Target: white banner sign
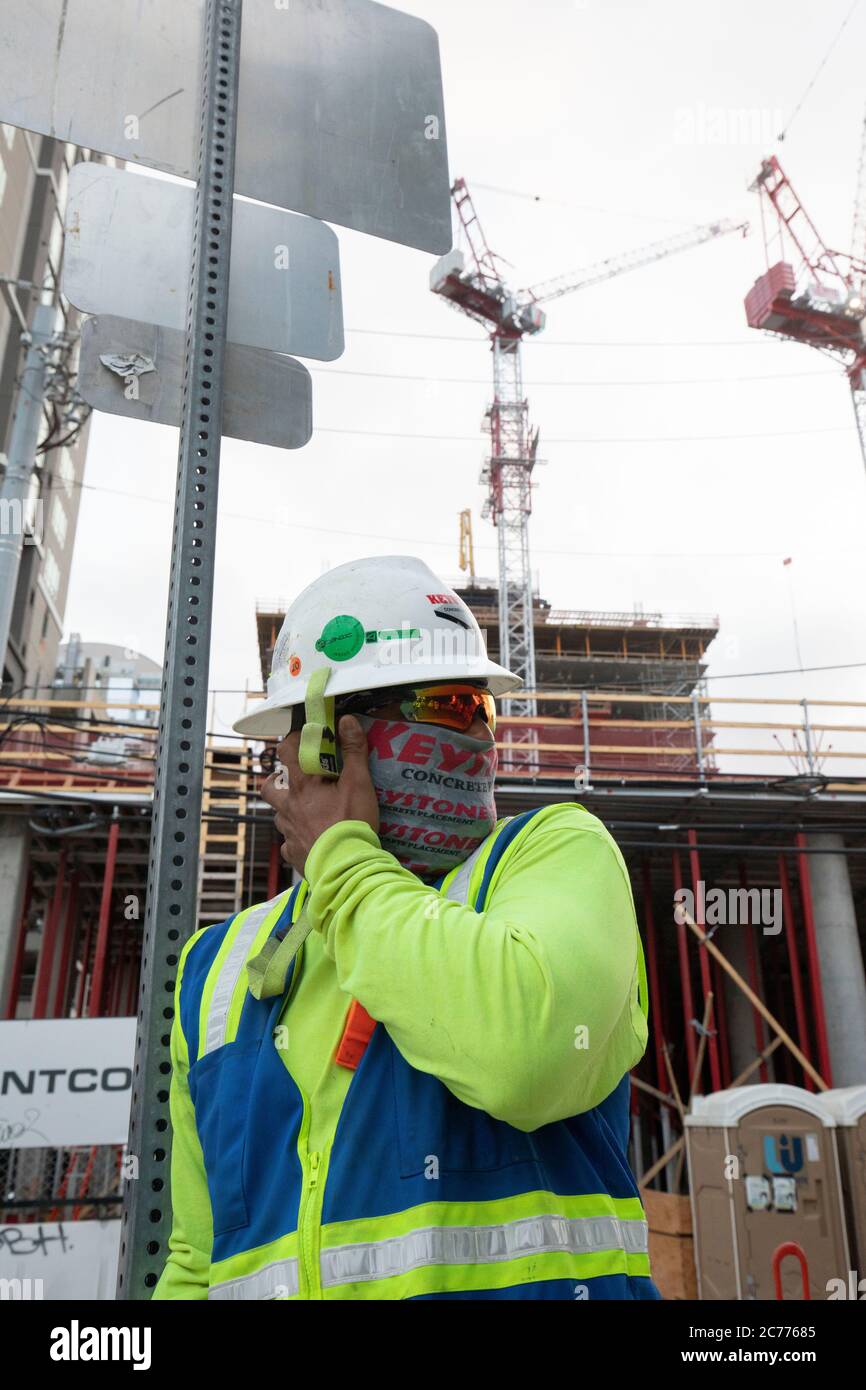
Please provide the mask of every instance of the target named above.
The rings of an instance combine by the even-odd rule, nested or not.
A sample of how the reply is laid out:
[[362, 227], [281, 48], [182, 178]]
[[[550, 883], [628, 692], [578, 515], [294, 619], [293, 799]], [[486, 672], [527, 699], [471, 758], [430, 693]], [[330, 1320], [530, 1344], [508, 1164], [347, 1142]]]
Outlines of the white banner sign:
[[45, 1300], [78, 1302], [84, 1300], [111, 1300], [115, 1299], [121, 1220], [53, 1222], [0, 1226], [0, 1300]]
[[104, 1019], [18, 1021], [0, 1022], [0, 1149], [126, 1143], [128, 1132], [136, 1018], [108, 1018]]

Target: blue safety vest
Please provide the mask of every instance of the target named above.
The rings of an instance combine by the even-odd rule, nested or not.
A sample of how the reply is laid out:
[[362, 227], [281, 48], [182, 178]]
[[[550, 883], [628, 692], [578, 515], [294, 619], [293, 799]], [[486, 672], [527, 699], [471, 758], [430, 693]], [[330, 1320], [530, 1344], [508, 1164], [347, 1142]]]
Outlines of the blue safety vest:
[[[526, 1133], [459, 1101], [438, 1078], [409, 1066], [382, 1025], [376, 1027], [345, 1095], [325, 1171], [305, 1171], [300, 1155], [309, 1121], [305, 1100], [273, 1042], [286, 996], [256, 1000], [246, 987], [246, 963], [272, 934], [297, 919], [308, 886], [304, 883], [193, 938], [183, 964], [178, 1016], [189, 1052], [189, 1087], [209, 1185], [214, 1235], [208, 1297], [216, 1299], [429, 1299], [650, 1299], [660, 1297], [649, 1275], [646, 1218], [628, 1161], [629, 1077], [592, 1111]], [[445, 896], [466, 902], [471, 869], [479, 855], [487, 859], [473, 907], [483, 911], [493, 873], [531, 815], [507, 818], [445, 884]]]

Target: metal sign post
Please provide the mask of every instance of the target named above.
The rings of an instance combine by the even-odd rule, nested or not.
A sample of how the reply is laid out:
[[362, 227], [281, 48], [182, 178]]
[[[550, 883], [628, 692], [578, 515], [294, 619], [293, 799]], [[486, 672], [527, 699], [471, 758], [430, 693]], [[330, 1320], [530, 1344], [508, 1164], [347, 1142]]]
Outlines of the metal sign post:
[[204, 759], [229, 279], [242, 0], [207, 0], [204, 29], [197, 178], [173, 540], [141, 978], [129, 1148], [122, 1228], [118, 1297], [149, 1299], [166, 1259], [171, 1224], [169, 1087], [171, 1070], [169, 1044], [179, 952], [196, 919], [197, 871]]

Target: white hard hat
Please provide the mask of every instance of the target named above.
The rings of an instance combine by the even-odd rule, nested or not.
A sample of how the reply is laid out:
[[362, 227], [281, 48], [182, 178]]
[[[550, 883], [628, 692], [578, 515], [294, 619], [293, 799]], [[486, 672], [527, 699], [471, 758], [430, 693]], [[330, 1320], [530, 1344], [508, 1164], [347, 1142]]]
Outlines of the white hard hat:
[[292, 722], [284, 712], [305, 701], [309, 676], [323, 665], [332, 669], [324, 694], [332, 696], [413, 683], [467, 679], [483, 681], [495, 696], [520, 688], [523, 680], [488, 658], [479, 623], [463, 600], [449, 590], [426, 564], [413, 556], [366, 557], [334, 568], [308, 585], [289, 607], [275, 646], [266, 699], [232, 726], [237, 733], [254, 738], [282, 738]]

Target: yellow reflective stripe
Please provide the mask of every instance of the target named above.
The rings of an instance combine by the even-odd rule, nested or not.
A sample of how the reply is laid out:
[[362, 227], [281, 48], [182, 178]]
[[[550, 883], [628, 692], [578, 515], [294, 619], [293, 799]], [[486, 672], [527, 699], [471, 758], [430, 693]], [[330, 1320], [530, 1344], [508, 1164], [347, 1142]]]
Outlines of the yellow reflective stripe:
[[478, 892], [486, 864], [499, 833], [512, 817], [500, 818], [488, 836], [470, 857], [447, 874], [439, 890], [442, 895], [465, 904], [474, 902]]
[[[280, 1265], [290, 1266], [293, 1262], [297, 1263], [298, 1251], [297, 1232], [293, 1232], [272, 1242], [226, 1258], [211, 1265], [209, 1279], [211, 1288], [223, 1286], [249, 1280], [248, 1288], [255, 1287], [255, 1278], [268, 1268], [275, 1269]], [[250, 1297], [265, 1297], [268, 1295], [251, 1293]], [[248, 1296], [244, 1294], [229, 1294], [228, 1297]]]
[[251, 1274], [218, 1284], [209, 1286], [207, 1296], [208, 1300], [235, 1301], [285, 1301], [299, 1297], [299, 1263], [297, 1258], [272, 1263]]
[[222, 1044], [229, 1002], [248, 955], [248, 943], [280, 898], [261, 904], [255, 905], [237, 914], [227, 931], [207, 976], [202, 993], [199, 1022], [199, 1059]]
[[[230, 1001], [226, 1018], [224, 1042], [232, 1042], [236, 1038], [242, 1010], [248, 991], [248, 976], [244, 967], [238, 975]], [[257, 954], [263, 947], [284, 909], [288, 898], [292, 890], [290, 888], [273, 900], [274, 907], [264, 918], [247, 951], [247, 959]]]
[[576, 1257], [570, 1254], [554, 1253], [525, 1257], [497, 1265], [451, 1266], [426, 1266], [389, 1279], [330, 1286], [324, 1290], [324, 1298], [334, 1300], [400, 1300], [427, 1294], [480, 1292], [522, 1285], [531, 1285], [548, 1280], [565, 1279], [579, 1283], [603, 1276], [624, 1275], [631, 1277], [651, 1277], [648, 1256], [612, 1251]]
[[175, 1013], [173, 1025], [176, 1029], [177, 1047], [178, 1052], [187, 1069], [190, 1065], [188, 1043], [181, 1024], [180, 1005], [180, 994], [184, 969], [190, 950], [209, 927], [205, 926], [195, 931], [185, 944], [181, 952], [174, 994], [174, 1007]]
[[330, 1285], [323, 1289], [324, 1298], [332, 1300], [399, 1300], [427, 1294], [478, 1292], [564, 1279], [578, 1284], [599, 1277], [616, 1275], [651, 1278], [649, 1260], [646, 1254], [615, 1250], [576, 1255], [569, 1252], [553, 1252], [529, 1255], [495, 1264], [451, 1265], [428, 1265], [389, 1278]]
[[567, 1218], [557, 1215], [536, 1215], [500, 1224], [468, 1226], [438, 1225], [417, 1229], [405, 1235], [361, 1243], [348, 1243], [322, 1252], [321, 1275], [323, 1286], [374, 1280], [381, 1281], [430, 1265], [453, 1267], [509, 1263], [515, 1259], [552, 1253], [566, 1253], [578, 1259], [588, 1254], [614, 1252], [646, 1254], [648, 1245], [647, 1223], [622, 1221], [614, 1216]]
[[252, 909], [245, 909], [235, 917], [225, 934], [224, 938], [205, 980], [200, 1001], [198, 1057], [204, 1056], [206, 1049], [207, 1026], [213, 993], [222, 967], [234, 943], [235, 938], [240, 930], [244, 920]]
[[638, 1279], [650, 1279], [649, 1258], [644, 1254], [618, 1250], [605, 1250], [576, 1255], [569, 1251], [552, 1251], [526, 1255], [493, 1264], [451, 1265], [429, 1264], [381, 1279], [363, 1279], [341, 1284], [325, 1283], [322, 1292], [325, 1298], [347, 1300], [397, 1300], [401, 1298], [417, 1298], [419, 1294], [467, 1293], [501, 1289], [559, 1279], [579, 1284], [608, 1275], [622, 1275]]
[[613, 1217], [624, 1222], [643, 1222], [646, 1218], [639, 1198], [616, 1199], [606, 1194], [563, 1196], [544, 1190], [535, 1190], [510, 1197], [476, 1202], [430, 1202], [385, 1216], [330, 1223], [322, 1228], [321, 1250], [353, 1243], [375, 1242], [406, 1235], [420, 1228], [444, 1226], [461, 1228], [499, 1225], [539, 1216], [557, 1216], [569, 1219]]

